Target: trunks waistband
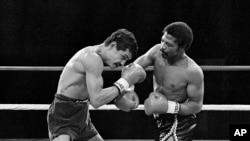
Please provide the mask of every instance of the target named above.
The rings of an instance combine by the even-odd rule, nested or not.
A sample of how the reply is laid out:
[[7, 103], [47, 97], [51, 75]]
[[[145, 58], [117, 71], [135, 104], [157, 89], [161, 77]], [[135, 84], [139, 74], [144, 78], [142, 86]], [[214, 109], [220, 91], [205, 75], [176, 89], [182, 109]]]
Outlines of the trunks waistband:
[[86, 103], [89, 101], [86, 99], [84, 100], [71, 98], [61, 94], [55, 94], [55, 98], [60, 99], [58, 100], [71, 101], [75, 103], [80, 103], [81, 104]]
[[[171, 114], [165, 113], [167, 114], [154, 114], [154, 118], [157, 119], [163, 119], [174, 120], [175, 114]], [[196, 117], [196, 115], [194, 114], [185, 116], [181, 115], [177, 115], [177, 118], [180, 119], [184, 119], [189, 117], [193, 117], [191, 116]]]

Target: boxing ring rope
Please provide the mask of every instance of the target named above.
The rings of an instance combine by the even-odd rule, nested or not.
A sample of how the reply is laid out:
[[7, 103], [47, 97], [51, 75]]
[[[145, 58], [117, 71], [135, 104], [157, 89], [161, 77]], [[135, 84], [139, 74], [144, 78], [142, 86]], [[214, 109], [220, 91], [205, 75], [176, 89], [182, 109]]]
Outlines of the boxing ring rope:
[[[0, 71], [62, 71], [63, 67], [59, 66], [49, 67], [51, 66], [0, 66]], [[234, 104], [230, 105], [220, 105], [204, 104], [202, 108], [203, 111], [250, 111], [250, 105], [238, 105]], [[0, 110], [46, 110], [49, 108], [49, 104], [0, 104]], [[204, 72], [205, 71], [248, 71], [250, 70], [250, 66], [201, 66]], [[90, 110], [120, 110], [113, 104], [109, 104], [100, 107], [96, 109], [91, 106], [90, 105]], [[121, 69], [122, 68], [117, 68], [112, 70], [108, 67], [104, 67], [104, 71], [120, 71]], [[144, 110], [144, 105], [140, 104], [138, 108], [134, 110]], [[146, 69], [146, 71], [152, 71], [153, 67], [151, 66]]]
[[[60, 66], [52, 66], [54, 67], [48, 66], [0, 66], [0, 71], [60, 71], [64, 68]], [[204, 70], [202, 71], [248, 71], [250, 70], [250, 66], [202, 66], [200, 67]], [[111, 70], [109, 67], [104, 67], [104, 71], [121, 71], [121, 67], [117, 68]], [[151, 71], [153, 70], [153, 66], [150, 66], [146, 68], [146, 71]]]
[[[50, 105], [48, 104], [0, 104], [0, 110], [48, 110], [48, 109]], [[213, 105], [207, 104], [209, 105], [203, 105], [202, 110], [203, 111], [250, 111], [250, 105]], [[116, 106], [112, 104], [110, 104], [102, 106], [97, 109], [93, 108], [90, 104], [90, 110], [119, 110]], [[136, 110], [144, 110], [144, 105], [140, 104]]]

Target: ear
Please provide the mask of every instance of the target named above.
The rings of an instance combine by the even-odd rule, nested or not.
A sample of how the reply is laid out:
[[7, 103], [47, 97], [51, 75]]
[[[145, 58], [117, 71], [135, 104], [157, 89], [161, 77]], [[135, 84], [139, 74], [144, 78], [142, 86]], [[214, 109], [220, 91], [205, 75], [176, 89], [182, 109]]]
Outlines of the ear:
[[116, 49], [117, 43], [118, 42], [114, 41], [110, 43], [110, 45], [111, 49], [115, 47]]
[[185, 51], [186, 45], [182, 45], [181, 47], [180, 45], [178, 49], [181, 50]]

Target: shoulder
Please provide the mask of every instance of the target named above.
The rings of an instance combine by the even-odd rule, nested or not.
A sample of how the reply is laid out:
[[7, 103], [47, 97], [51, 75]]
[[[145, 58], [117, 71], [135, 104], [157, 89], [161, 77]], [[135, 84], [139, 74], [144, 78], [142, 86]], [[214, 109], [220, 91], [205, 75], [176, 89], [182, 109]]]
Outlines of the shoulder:
[[94, 72], [98, 71], [102, 72], [103, 70], [103, 62], [100, 56], [96, 53], [87, 49], [86, 50], [82, 50], [80, 54], [80, 59], [85, 69], [86, 70], [90, 72]]
[[189, 58], [189, 59], [188, 63], [189, 61], [188, 69], [188, 75], [193, 79], [198, 79], [203, 80], [204, 78], [203, 70], [202, 69], [193, 59]]
[[160, 51], [161, 45], [159, 44], [157, 44], [152, 47], [151, 48], [149, 51], [152, 53], [159, 53]]
[[150, 50], [146, 53], [147, 55], [147, 56], [155, 58], [158, 57], [161, 52], [160, 51], [160, 46], [161, 48], [160, 44], [157, 44], [155, 45], [149, 49]]

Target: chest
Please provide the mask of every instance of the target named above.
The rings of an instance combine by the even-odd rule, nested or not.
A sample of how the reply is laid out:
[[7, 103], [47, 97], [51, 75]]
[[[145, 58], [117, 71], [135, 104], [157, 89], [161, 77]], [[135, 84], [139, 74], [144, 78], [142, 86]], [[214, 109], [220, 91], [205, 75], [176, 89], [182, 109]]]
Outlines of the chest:
[[188, 71], [187, 67], [183, 66], [172, 66], [168, 64], [161, 60], [159, 60], [155, 62], [154, 67], [154, 71], [155, 81], [157, 85], [164, 86], [164, 87], [169, 89], [170, 90], [178, 90], [186, 87], [188, 82]]

